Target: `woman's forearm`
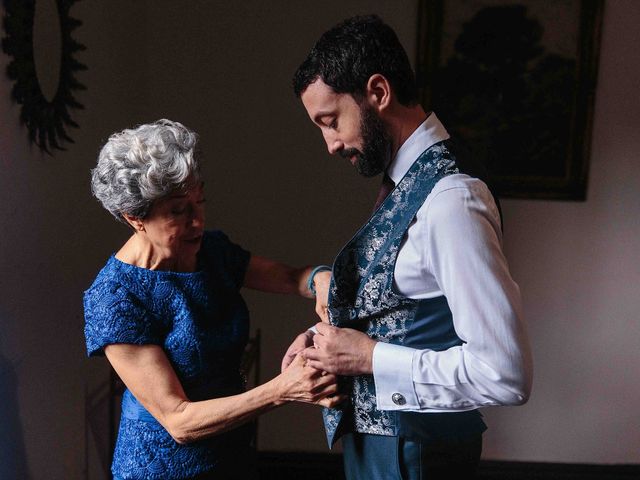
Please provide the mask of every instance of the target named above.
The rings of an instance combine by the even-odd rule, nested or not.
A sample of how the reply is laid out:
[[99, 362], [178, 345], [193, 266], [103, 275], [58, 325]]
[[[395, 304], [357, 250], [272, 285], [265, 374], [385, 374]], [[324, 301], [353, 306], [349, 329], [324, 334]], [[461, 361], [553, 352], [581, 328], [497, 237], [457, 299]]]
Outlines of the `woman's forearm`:
[[325, 374], [305, 365], [304, 359], [299, 355], [284, 372], [262, 385], [238, 395], [195, 402], [189, 401], [164, 351], [156, 345], [111, 344], [105, 347], [106, 356], [118, 374], [134, 396], [145, 408], [169, 433], [179, 443], [185, 443], [221, 433], [242, 424], [267, 411], [291, 401], [300, 401], [332, 406], [342, 399], [337, 395], [337, 385], [335, 376]]
[[274, 384], [275, 379], [241, 394], [232, 396], [195, 402], [185, 401], [166, 417], [162, 423], [177, 443], [188, 443], [218, 434], [237, 427], [268, 411], [286, 403], [282, 398]]
[[286, 370], [271, 380], [244, 393], [228, 397], [197, 402], [185, 402], [167, 418], [165, 427], [178, 443], [185, 443], [215, 435], [236, 427], [268, 411], [293, 401], [297, 401], [316, 404], [326, 407], [333, 407], [347, 398], [338, 392], [336, 376], [308, 367], [303, 357], [298, 355]]
[[195, 402], [190, 402], [161, 346], [151, 345], [113, 344], [105, 348], [106, 356], [120, 377], [135, 397], [145, 408], [172, 436], [179, 444], [219, 433], [241, 424], [266, 411], [284, 403], [287, 399], [287, 383], [282, 381], [283, 374], [262, 385], [243, 393], [227, 397]]
[[313, 268], [308, 266], [297, 268], [260, 256], [252, 255], [245, 277], [244, 286], [261, 291], [272, 293], [297, 294], [307, 298], [313, 298], [312, 294], [307, 287], [307, 279]]

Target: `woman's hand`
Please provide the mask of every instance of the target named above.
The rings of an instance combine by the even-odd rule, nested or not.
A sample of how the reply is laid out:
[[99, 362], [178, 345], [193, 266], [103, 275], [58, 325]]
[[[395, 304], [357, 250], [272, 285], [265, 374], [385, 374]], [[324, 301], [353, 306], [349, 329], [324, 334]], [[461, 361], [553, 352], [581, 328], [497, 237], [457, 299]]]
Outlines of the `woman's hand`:
[[322, 271], [315, 274], [314, 279], [314, 285], [316, 292], [316, 305], [315, 310], [322, 322], [329, 324], [328, 307], [328, 296], [330, 283], [332, 272], [328, 271]]
[[287, 350], [282, 360], [281, 365], [281, 372], [284, 372], [288, 366], [292, 363], [296, 356], [304, 349], [313, 345], [313, 339], [314, 331], [308, 330], [303, 333], [297, 336]]
[[333, 407], [346, 399], [347, 397], [338, 393], [337, 379], [335, 375], [329, 374], [315, 369], [307, 365], [301, 355], [297, 355], [284, 372], [274, 379], [281, 402], [286, 402], [295, 401], [320, 405], [326, 407]]

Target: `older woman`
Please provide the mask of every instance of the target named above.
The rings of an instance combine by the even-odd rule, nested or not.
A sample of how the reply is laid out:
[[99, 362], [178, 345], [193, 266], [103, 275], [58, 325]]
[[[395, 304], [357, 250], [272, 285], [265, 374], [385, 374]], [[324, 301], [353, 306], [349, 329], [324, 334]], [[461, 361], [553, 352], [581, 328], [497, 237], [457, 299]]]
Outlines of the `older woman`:
[[127, 387], [123, 400], [119, 433], [112, 468], [115, 479], [254, 478], [255, 467], [250, 446], [251, 429], [241, 426], [261, 413], [295, 400], [333, 407], [340, 400], [334, 375], [325, 375], [307, 366], [299, 357], [275, 379], [246, 392], [238, 368], [249, 333], [249, 314], [238, 289], [244, 286], [270, 292], [295, 293], [312, 298], [307, 286], [311, 268], [296, 269], [249, 253], [229, 240], [222, 231], [204, 231], [204, 191], [195, 149], [197, 136], [178, 122], [164, 120], [112, 135], [99, 154], [98, 164], [92, 173], [92, 192], [109, 212], [134, 230], [130, 238], [108, 261], [84, 296], [86, 345], [90, 356], [104, 353]]

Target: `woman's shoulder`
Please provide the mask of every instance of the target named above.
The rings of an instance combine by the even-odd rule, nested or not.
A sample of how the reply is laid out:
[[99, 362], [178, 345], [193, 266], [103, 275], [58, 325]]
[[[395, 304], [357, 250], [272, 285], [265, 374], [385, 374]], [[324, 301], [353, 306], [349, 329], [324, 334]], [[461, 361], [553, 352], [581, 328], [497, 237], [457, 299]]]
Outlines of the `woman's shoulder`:
[[145, 270], [124, 263], [111, 256], [92, 284], [84, 293], [83, 303], [85, 322], [85, 337], [88, 355], [103, 355], [105, 345], [116, 343], [147, 344], [162, 344], [163, 334], [165, 327], [162, 323], [158, 323], [149, 307], [150, 306], [147, 291], [152, 290], [149, 279], [144, 276]]
[[134, 267], [126, 264], [118, 260], [115, 255], [111, 255], [105, 264], [99, 272], [91, 285], [84, 293], [85, 303], [91, 300], [109, 304], [128, 298], [137, 290], [143, 287], [144, 282], [135, 271], [131, 271]]

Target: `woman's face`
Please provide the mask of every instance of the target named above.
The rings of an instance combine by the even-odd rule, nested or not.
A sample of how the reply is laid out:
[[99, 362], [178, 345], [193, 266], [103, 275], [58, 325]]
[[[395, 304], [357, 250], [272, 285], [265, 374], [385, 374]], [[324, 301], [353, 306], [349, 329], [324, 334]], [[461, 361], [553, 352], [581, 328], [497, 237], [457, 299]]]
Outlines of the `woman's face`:
[[164, 259], [183, 260], [187, 261], [194, 259], [200, 247], [204, 229], [204, 205], [205, 201], [203, 183], [200, 183], [181, 191], [177, 191], [164, 198], [154, 202], [148, 214], [142, 221], [145, 233], [155, 252]]

